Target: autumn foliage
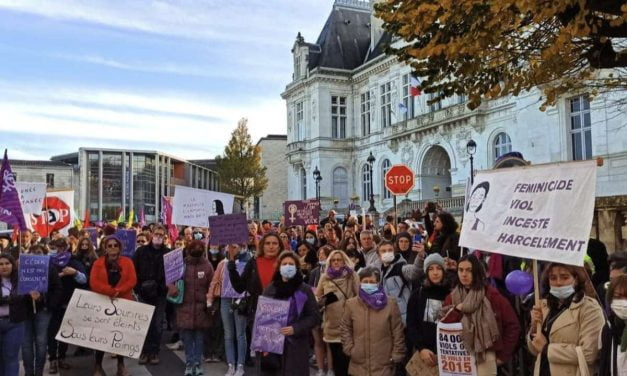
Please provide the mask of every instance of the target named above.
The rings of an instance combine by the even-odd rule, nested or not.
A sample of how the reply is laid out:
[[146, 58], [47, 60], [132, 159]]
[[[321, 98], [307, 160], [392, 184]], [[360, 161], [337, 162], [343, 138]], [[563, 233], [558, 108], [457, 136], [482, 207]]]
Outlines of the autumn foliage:
[[437, 93], [439, 99], [457, 94], [465, 94], [469, 100], [469, 108], [476, 108], [482, 100], [517, 94], [538, 86], [544, 93], [542, 108], [552, 104], [563, 93], [585, 90], [592, 94], [599, 91], [627, 89], [627, 0], [385, 0], [376, 5], [376, 15], [382, 19], [386, 30], [402, 40], [388, 51], [411, 65], [419, 77], [423, 77], [422, 88], [426, 93]]

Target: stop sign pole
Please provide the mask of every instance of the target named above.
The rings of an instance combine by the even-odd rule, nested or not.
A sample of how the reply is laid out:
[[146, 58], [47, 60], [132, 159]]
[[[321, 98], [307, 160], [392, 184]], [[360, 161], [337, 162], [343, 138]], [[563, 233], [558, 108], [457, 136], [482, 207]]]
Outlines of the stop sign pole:
[[394, 225], [397, 226], [397, 195], [407, 195], [413, 188], [415, 184], [415, 176], [412, 170], [406, 165], [401, 164], [392, 166], [385, 175], [385, 186], [393, 195], [394, 213], [395, 211], [394, 220]]

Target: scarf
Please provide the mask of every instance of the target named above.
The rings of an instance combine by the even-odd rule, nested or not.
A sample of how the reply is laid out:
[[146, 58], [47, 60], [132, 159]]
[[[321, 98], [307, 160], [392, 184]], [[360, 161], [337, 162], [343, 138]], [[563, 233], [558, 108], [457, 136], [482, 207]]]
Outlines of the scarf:
[[343, 268], [337, 269], [331, 267], [327, 268], [327, 275], [332, 279], [336, 279], [341, 277], [350, 273], [352, 273], [352, 270], [346, 266], [341, 267]]
[[375, 311], [379, 311], [387, 306], [387, 297], [384, 291], [382, 286], [379, 286], [378, 290], [371, 294], [369, 294], [360, 288], [359, 291], [359, 296], [366, 305]]
[[489, 301], [485, 295], [486, 288], [466, 290], [463, 286], [458, 286], [451, 292], [453, 305], [463, 304], [462, 310], [463, 316], [461, 321], [462, 325], [462, 336], [465, 346], [474, 353], [478, 363], [485, 361], [485, 352], [493, 346], [500, 336], [494, 312]]
[[621, 352], [625, 352], [627, 349], [627, 325], [623, 328], [620, 345]]
[[276, 292], [274, 298], [284, 300], [291, 298], [295, 293], [303, 282], [303, 278], [301, 272], [297, 271], [296, 275], [290, 279], [286, 283], [283, 279], [279, 271], [277, 270], [274, 275], [273, 279], [273, 283], [276, 289]]
[[68, 265], [72, 255], [70, 251], [65, 251], [52, 255], [50, 255], [50, 263], [55, 266], [61, 269], [66, 267]]

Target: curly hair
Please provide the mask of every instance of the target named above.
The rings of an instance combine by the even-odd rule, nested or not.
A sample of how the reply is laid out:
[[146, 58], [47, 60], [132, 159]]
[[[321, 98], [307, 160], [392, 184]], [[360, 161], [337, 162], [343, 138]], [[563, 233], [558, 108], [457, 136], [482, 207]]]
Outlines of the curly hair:
[[441, 233], [444, 234], [450, 234], [456, 232], [459, 226], [452, 215], [450, 213], [446, 212], [440, 212], [437, 216], [442, 224], [442, 228]]

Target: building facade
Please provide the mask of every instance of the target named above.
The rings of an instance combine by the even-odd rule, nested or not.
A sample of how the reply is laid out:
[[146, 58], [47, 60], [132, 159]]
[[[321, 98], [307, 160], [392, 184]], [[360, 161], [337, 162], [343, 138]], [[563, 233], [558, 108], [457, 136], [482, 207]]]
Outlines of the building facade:
[[78, 184], [75, 193], [78, 197], [77, 208], [81, 214], [88, 208], [91, 221], [102, 220], [106, 221], [118, 219], [121, 208], [127, 216], [131, 209], [138, 216], [143, 211], [147, 222], [159, 221], [161, 209], [161, 196], [174, 196], [174, 186], [179, 185], [217, 191], [219, 187], [217, 175], [214, 171], [189, 162], [183, 159], [156, 151], [80, 148], [78, 152], [52, 157], [52, 161], [65, 163], [75, 167]]
[[48, 190], [74, 190], [76, 182], [73, 166], [62, 162], [54, 161], [24, 160], [10, 160], [11, 167], [17, 182], [23, 182], [46, 183]]
[[[466, 145], [471, 138], [477, 145], [473, 158], [475, 170], [490, 169], [498, 157], [510, 151], [520, 151], [532, 165], [603, 157], [604, 165], [598, 168], [597, 189], [597, 205], [592, 236], [604, 241], [610, 251], [627, 248], [627, 117], [616, 102], [625, 97], [625, 93], [592, 97], [584, 93], [574, 93], [559, 99], [557, 104], [543, 112], [539, 110], [541, 93], [535, 90], [520, 95], [488, 101], [475, 110], [469, 110], [462, 95], [428, 105], [429, 95], [411, 96], [411, 68], [383, 52], [384, 46], [395, 42], [381, 29], [382, 22], [372, 15], [372, 2], [355, 0], [336, 0], [327, 21], [315, 43], [308, 43], [299, 33], [293, 46], [294, 71], [292, 80], [282, 94], [287, 106], [287, 125], [288, 199], [315, 198], [315, 186], [312, 173], [317, 167], [321, 173], [321, 199], [342, 209], [354, 203], [366, 208], [372, 192], [378, 212], [392, 208], [392, 197], [384, 186], [384, 175], [393, 164], [407, 164], [416, 174], [415, 188], [405, 198], [421, 205], [425, 200], [439, 200], [445, 208], [453, 209], [462, 207], [465, 184], [470, 175], [470, 156]], [[371, 152], [375, 160], [371, 165], [367, 161]]]
[[270, 135], [261, 138], [256, 144], [261, 150], [261, 165], [266, 168], [266, 176], [268, 179], [268, 185], [262, 195], [253, 199], [253, 213], [254, 218], [260, 219], [279, 220], [283, 212], [283, 202], [288, 198], [287, 189], [287, 174], [288, 166], [286, 154], [287, 150], [287, 135]]

